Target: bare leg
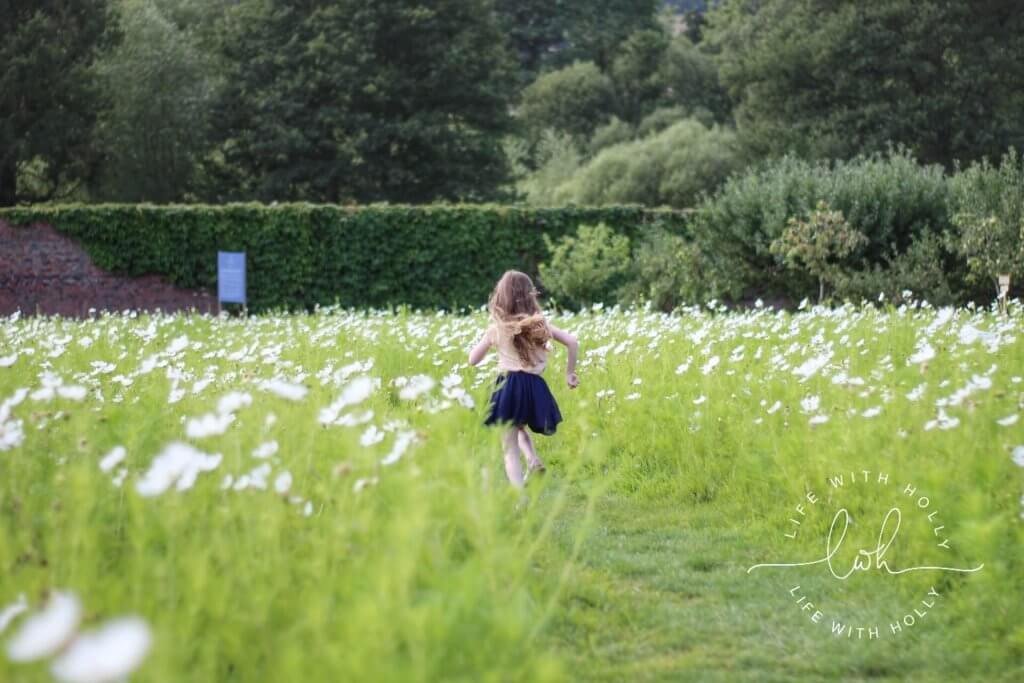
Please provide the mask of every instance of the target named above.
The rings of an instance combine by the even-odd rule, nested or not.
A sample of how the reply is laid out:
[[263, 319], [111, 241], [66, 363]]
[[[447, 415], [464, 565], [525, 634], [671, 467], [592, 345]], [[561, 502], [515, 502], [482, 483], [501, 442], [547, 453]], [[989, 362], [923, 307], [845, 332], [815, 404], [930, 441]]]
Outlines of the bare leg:
[[519, 446], [526, 457], [529, 470], [532, 471], [545, 468], [543, 463], [538, 457], [531, 437], [525, 428], [518, 428], [518, 440]]
[[524, 481], [517, 434], [519, 430], [514, 427], [507, 431], [503, 438], [504, 444], [504, 456], [506, 473], [511, 484], [518, 489], [524, 487]]

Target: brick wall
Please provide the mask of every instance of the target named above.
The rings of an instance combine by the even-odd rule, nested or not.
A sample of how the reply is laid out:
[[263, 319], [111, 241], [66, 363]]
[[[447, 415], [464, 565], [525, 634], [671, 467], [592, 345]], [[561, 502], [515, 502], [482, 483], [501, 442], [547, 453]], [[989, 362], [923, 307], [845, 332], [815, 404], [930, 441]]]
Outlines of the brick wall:
[[83, 317], [88, 315], [89, 309], [119, 311], [127, 309], [171, 312], [193, 309], [203, 312], [216, 311], [216, 295], [207, 292], [187, 290], [170, 285], [155, 275], [133, 278], [112, 275], [96, 267], [83, 249], [74, 241], [46, 225], [15, 228], [0, 220], [0, 316], [9, 315], [19, 310], [24, 314], [54, 314]]

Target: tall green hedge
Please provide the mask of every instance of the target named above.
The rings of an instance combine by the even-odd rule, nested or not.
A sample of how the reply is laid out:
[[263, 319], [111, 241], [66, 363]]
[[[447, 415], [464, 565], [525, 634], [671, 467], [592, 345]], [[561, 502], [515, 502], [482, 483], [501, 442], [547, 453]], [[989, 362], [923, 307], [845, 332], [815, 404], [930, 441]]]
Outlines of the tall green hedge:
[[684, 235], [688, 229], [688, 213], [632, 207], [566, 208], [543, 209], [482, 205], [373, 206], [231, 204], [227, 205], [57, 205], [0, 209], [0, 219], [29, 230], [33, 224], [48, 224], [80, 242], [98, 266], [112, 272], [132, 276], [155, 273], [184, 288], [216, 288], [216, 251], [246, 251], [250, 309], [278, 308], [298, 309], [337, 302], [345, 306], [374, 307], [404, 304], [420, 307], [456, 308], [483, 304], [498, 276], [509, 267], [535, 274], [547, 254], [543, 233], [555, 239], [576, 230], [579, 225], [602, 222], [633, 239], [655, 224]]

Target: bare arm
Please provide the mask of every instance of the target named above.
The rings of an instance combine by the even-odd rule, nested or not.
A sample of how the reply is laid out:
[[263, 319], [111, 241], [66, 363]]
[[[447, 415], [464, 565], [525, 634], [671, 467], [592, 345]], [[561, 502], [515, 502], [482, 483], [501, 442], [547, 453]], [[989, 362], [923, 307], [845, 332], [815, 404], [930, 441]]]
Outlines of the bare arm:
[[573, 335], [549, 324], [549, 328], [554, 339], [567, 347], [568, 353], [566, 376], [567, 385], [571, 388], [575, 388], [579, 383], [575, 370], [579, 346], [577, 338]]
[[470, 352], [468, 361], [470, 365], [474, 366], [480, 363], [484, 358], [492, 345], [490, 330], [488, 329], [484, 334], [478, 343], [474, 346]]

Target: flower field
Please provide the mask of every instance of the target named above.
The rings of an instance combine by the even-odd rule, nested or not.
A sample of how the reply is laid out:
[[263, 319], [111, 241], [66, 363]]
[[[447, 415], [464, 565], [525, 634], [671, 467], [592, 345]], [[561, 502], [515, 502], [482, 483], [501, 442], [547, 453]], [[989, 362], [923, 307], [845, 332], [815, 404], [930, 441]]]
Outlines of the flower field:
[[[485, 316], [336, 310], [245, 318], [124, 314], [77, 320], [7, 317], [0, 326], [0, 681], [18, 681], [473, 680], [1022, 680], [1024, 671], [1024, 312], [934, 308], [912, 300], [898, 306], [731, 312], [708, 305], [668, 315], [642, 310], [593, 310], [552, 318], [580, 339], [579, 389], [565, 387], [563, 348], [552, 354], [545, 376], [566, 418], [555, 437], [534, 437], [548, 470], [515, 492], [504, 479], [498, 434], [480, 424], [495, 374], [493, 357], [476, 369], [467, 365], [467, 351], [483, 331]], [[833, 511], [842, 508], [847, 531], [840, 542]]]

